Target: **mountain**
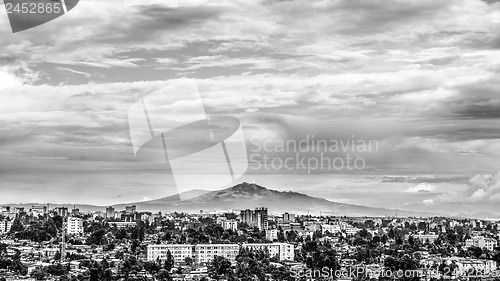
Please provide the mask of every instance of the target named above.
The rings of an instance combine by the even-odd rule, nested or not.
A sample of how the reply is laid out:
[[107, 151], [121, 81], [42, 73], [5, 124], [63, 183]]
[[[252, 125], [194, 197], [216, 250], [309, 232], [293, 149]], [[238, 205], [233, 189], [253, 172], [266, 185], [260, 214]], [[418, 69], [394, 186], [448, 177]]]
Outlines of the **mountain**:
[[469, 214], [461, 213], [456, 216], [462, 218], [475, 219], [494, 220], [496, 220], [500, 219], [500, 216], [489, 212], [478, 212], [476, 213], [471, 215]]
[[[138, 211], [165, 212], [180, 212], [197, 213], [201, 210], [206, 212], [233, 209], [231, 210], [252, 209], [259, 207], [267, 207], [270, 213], [280, 213], [289, 212], [297, 214], [305, 214], [318, 215], [321, 213], [326, 215], [343, 216], [410, 216], [421, 217], [442, 216], [442, 214], [427, 212], [418, 212], [380, 208], [375, 208], [357, 205], [339, 203], [301, 193], [289, 191], [283, 192], [266, 188], [257, 184], [244, 182], [226, 189], [216, 191], [198, 190], [193, 190], [170, 196], [154, 200], [112, 205], [117, 211], [124, 210], [126, 205], [136, 205]], [[50, 204], [51, 208], [58, 206], [65, 206], [70, 210], [74, 207], [78, 208], [82, 211], [105, 211], [105, 206], [84, 205], [80, 204], [73, 205], [65, 204]], [[32, 204], [16, 204], [11, 207], [22, 206], [28, 211]], [[495, 215], [492, 214], [476, 214], [476, 217], [491, 217]]]
[[[401, 216], [435, 216], [440, 214], [423, 212], [417, 212], [379, 208], [375, 208], [349, 204], [338, 203], [296, 192], [283, 192], [266, 188], [256, 184], [244, 182], [232, 187], [222, 190], [203, 193], [203, 191], [196, 191], [192, 193], [200, 192], [201, 194], [182, 201], [179, 196], [172, 196], [155, 200], [131, 203], [125, 205], [135, 204], [139, 210], [170, 212], [174, 211], [196, 213], [202, 210], [206, 212], [211, 211], [233, 209], [231, 210], [251, 209], [262, 206], [268, 207], [270, 213], [276, 213], [291, 212], [299, 214], [318, 214], [321, 212], [328, 215], [343, 216], [392, 216], [396, 215]], [[122, 204], [114, 206], [118, 209], [124, 208], [125, 204]], [[181, 193], [181, 198], [185, 198]]]

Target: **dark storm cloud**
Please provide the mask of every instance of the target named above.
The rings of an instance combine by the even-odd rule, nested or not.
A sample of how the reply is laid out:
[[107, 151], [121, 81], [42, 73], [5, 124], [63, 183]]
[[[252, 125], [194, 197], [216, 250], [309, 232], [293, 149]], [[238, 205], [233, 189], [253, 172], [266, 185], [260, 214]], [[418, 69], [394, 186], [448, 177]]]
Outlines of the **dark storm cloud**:
[[466, 183], [468, 178], [467, 176], [453, 176], [449, 177], [443, 176], [385, 176], [382, 178], [382, 182], [391, 183]]
[[208, 7], [203, 6], [191, 7], [184, 7], [172, 8], [156, 4], [158, 5], [147, 5], [139, 6], [135, 9], [134, 14], [128, 15], [129, 19], [122, 18], [125, 21], [120, 24], [116, 24], [112, 22], [102, 28], [100, 33], [95, 35], [94, 41], [111, 42], [121, 41], [122, 42], [139, 42], [145, 40], [152, 39], [163, 34], [169, 36], [168, 32], [186, 29], [196, 28], [201, 26], [208, 21], [216, 19], [224, 11], [220, 8]]
[[497, 79], [493, 79], [489, 81], [483, 81], [461, 87], [462, 88], [457, 89], [457, 95], [453, 96], [446, 100], [446, 104], [442, 104], [444, 109], [448, 108], [450, 113], [454, 118], [461, 119], [500, 119], [500, 81]]
[[16, 56], [6, 55], [0, 55], [0, 66], [5, 65], [7, 65], [14, 64], [17, 60]]
[[481, 0], [489, 4], [493, 4], [498, 3], [500, 2], [500, 0]]

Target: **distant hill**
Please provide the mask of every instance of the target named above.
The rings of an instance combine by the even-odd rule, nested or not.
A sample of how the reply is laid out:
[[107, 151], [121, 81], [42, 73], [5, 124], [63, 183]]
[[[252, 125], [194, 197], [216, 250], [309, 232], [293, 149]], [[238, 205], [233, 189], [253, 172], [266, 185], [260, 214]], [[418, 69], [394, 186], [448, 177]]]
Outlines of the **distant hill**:
[[469, 214], [461, 213], [457, 215], [457, 217], [471, 219], [479, 219], [492, 220], [496, 220], [500, 219], [500, 216], [489, 212], [478, 212], [474, 214]]
[[232, 210], [251, 209], [261, 206], [268, 207], [270, 213], [294, 212], [300, 214], [318, 214], [321, 212], [325, 214], [339, 216], [393, 216], [397, 214], [399, 216], [433, 216], [440, 215], [435, 213], [417, 212], [379, 208], [374, 208], [356, 205], [332, 202], [325, 199], [309, 196], [305, 194], [290, 191], [283, 192], [266, 188], [256, 184], [245, 182], [223, 190], [207, 192], [199, 191], [201, 194], [186, 200], [180, 200], [178, 196], [171, 196], [155, 200], [116, 205], [117, 209], [126, 205], [136, 204], [138, 210], [170, 212], [177, 211], [196, 213], [201, 210], [208, 211], [212, 211], [232, 209]]
[[125, 209], [125, 206], [136, 205], [138, 208], [138, 210], [157, 211], [164, 210], [163, 206], [168, 206], [174, 204], [174, 205], [183, 200], [187, 200], [198, 197], [211, 192], [212, 191], [196, 189], [184, 192], [170, 196], [158, 199], [146, 201], [132, 203], [122, 204], [117, 204], [112, 206], [117, 210]]

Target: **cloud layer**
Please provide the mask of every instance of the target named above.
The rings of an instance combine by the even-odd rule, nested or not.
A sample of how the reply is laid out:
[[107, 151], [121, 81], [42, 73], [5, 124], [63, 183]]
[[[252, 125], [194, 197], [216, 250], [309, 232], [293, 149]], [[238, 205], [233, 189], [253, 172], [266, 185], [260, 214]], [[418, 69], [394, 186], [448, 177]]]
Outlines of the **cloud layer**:
[[[167, 85], [170, 81], [185, 77], [196, 80], [209, 114], [234, 116], [242, 120], [246, 135], [262, 142], [268, 139], [299, 140], [310, 134], [324, 140], [358, 138], [378, 140], [381, 149], [375, 154], [365, 155], [367, 163], [366, 174], [403, 176], [429, 174], [444, 175], [446, 184], [454, 184], [460, 179], [481, 173], [494, 173], [499, 170], [500, 132], [500, 78], [500, 6], [499, 2], [475, 0], [443, 1], [405, 1], [401, 0], [356, 2], [347, 0], [315, 1], [177, 1], [90, 1], [82, 2], [68, 14], [42, 26], [12, 35], [6, 16], [0, 17], [0, 97], [0, 171], [8, 176], [0, 181], [0, 197], [15, 201], [26, 189], [32, 190], [38, 187], [31, 181], [49, 172], [65, 179], [60, 181], [48, 179], [37, 188], [53, 185], [55, 195], [62, 190], [74, 190], [79, 173], [87, 173], [107, 183], [114, 194], [127, 193], [124, 182], [116, 179], [123, 174], [150, 168], [137, 166], [131, 147], [126, 114], [130, 106], [140, 98]], [[446, 200], [473, 204], [498, 199], [496, 178], [475, 179], [465, 191], [456, 191]], [[425, 205], [452, 203], [440, 198], [424, 198], [424, 193], [441, 193], [440, 183], [420, 181], [416, 186], [402, 186], [400, 191], [410, 197], [413, 193]], [[162, 182], [152, 183], [143, 176], [137, 176], [146, 188], [157, 186], [151, 197], [160, 196]], [[252, 171], [258, 181], [261, 174], [302, 173], [298, 171]], [[82, 195], [82, 201], [93, 198], [91, 193]], [[43, 193], [33, 193], [33, 199], [40, 198]], [[319, 177], [310, 181], [322, 182], [324, 178]], [[144, 194], [126, 197], [131, 200]], [[24, 191], [12, 192], [11, 187]], [[275, 157], [286, 157], [278, 152]]]

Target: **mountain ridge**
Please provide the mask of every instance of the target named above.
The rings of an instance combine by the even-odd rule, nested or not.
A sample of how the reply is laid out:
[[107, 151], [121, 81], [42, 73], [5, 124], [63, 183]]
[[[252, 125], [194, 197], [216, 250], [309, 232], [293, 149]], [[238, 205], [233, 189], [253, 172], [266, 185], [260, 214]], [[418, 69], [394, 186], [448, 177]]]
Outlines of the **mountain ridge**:
[[[136, 205], [138, 211], [163, 212], [178, 212], [197, 213], [201, 210], [208, 212], [217, 211], [251, 209], [258, 207], [267, 207], [270, 214], [287, 212], [299, 214], [320, 214], [338, 216], [370, 216], [374, 217], [397, 216], [427, 217], [438, 216], [450, 216], [431, 212], [421, 212], [393, 209], [389, 209], [334, 202], [323, 198], [315, 197], [302, 193], [291, 191], [281, 191], [270, 189], [254, 183], [243, 182], [225, 189], [212, 191], [197, 189], [157, 199], [145, 201], [115, 204], [111, 205], [117, 211], [124, 210], [125, 206]], [[51, 203], [52, 206], [64, 206], [71, 210], [74, 206], [82, 211], [104, 211], [107, 206], [100, 206], [84, 204], [59, 204]], [[30, 207], [29, 204], [15, 204], [19, 206]]]
[[[300, 214], [313, 214], [320, 213], [341, 216], [392, 216], [396, 215], [405, 216], [437, 216], [442, 214], [426, 212], [417, 212], [402, 210], [389, 209], [369, 207], [358, 205], [333, 202], [325, 199], [311, 196], [305, 194], [292, 191], [280, 191], [267, 188], [254, 183], [243, 182], [234, 186], [225, 189], [213, 191], [186, 200], [172, 201], [172, 196], [167, 197], [154, 200], [124, 204], [118, 204], [113, 206], [121, 206], [135, 204], [138, 210], [145, 209], [159, 211], [179, 211], [195, 213], [201, 210], [206, 211], [239, 210], [258, 207], [268, 207], [270, 213], [275, 213], [292, 212]], [[158, 204], [158, 202], [164, 202], [169, 198], [168, 204]]]

